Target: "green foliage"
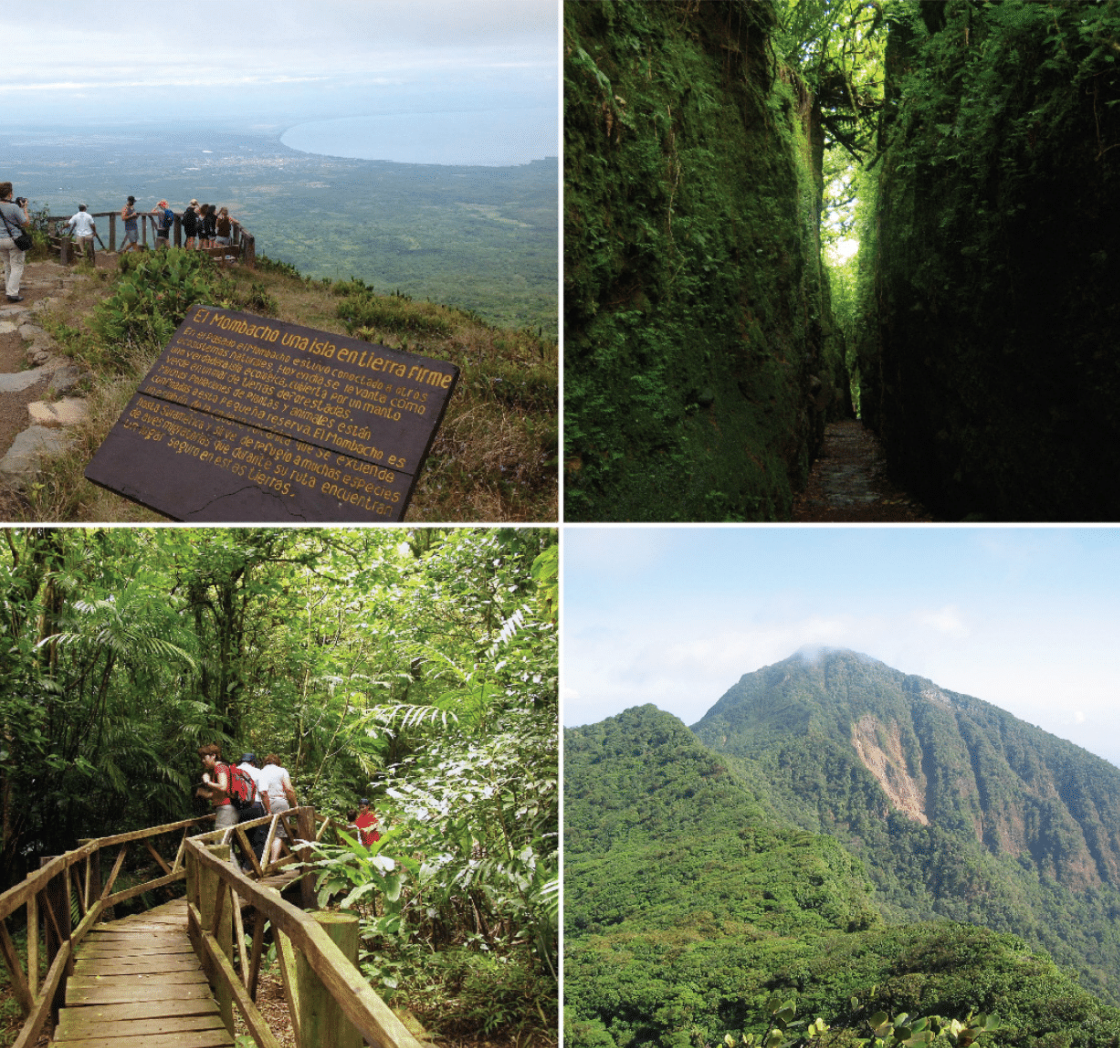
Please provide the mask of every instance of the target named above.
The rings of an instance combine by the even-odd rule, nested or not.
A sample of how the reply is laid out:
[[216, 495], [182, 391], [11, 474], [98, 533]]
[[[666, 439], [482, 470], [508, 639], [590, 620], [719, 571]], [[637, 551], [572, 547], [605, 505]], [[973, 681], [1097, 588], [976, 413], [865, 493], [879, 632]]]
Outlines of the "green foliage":
[[[172, 249], [151, 253], [128, 253], [120, 256], [120, 272], [113, 294], [97, 305], [94, 327], [101, 340], [97, 359], [90, 361], [104, 369], [126, 369], [136, 349], [151, 353], [162, 349], [193, 305], [201, 302], [233, 308], [233, 289], [212, 259], [201, 253]], [[258, 290], [250, 293], [250, 298], [259, 306], [263, 297]]]
[[[968, 1014], [964, 1019], [948, 1019], [937, 1016], [920, 1017], [903, 1012], [892, 1017], [887, 1011], [878, 1011], [871, 1015], [859, 1017], [854, 1029], [868, 1035], [850, 1041], [862, 1048], [920, 1048], [927, 1045], [949, 1045], [955, 1048], [967, 1048], [985, 1034], [996, 1031], [999, 1025], [993, 1016]], [[762, 1036], [746, 1032], [737, 1039], [729, 1033], [724, 1038], [725, 1048], [780, 1048], [787, 1040], [787, 1032], [793, 1028], [796, 1011], [796, 1000], [785, 1001], [780, 994], [772, 994], [766, 1005], [768, 1028]], [[798, 1048], [806, 1048], [815, 1042], [833, 1044], [847, 1032], [831, 1026], [819, 1017], [808, 1024], [804, 1036], [790, 1043]], [[857, 999], [852, 998], [853, 1017], [859, 1016], [861, 1009]]]
[[[394, 749], [407, 736], [408, 748], [377, 774], [378, 815], [390, 828], [369, 849], [352, 840], [344, 847], [319, 847], [319, 900], [362, 913], [363, 966], [369, 977], [408, 1001], [413, 1010], [444, 1030], [463, 1023], [490, 1034], [499, 1028], [541, 1033], [555, 1028], [559, 881], [556, 633], [554, 624], [537, 614], [537, 602], [528, 600], [494, 623], [487, 642], [461, 652], [471, 661], [449, 655], [444, 645], [423, 645], [416, 658], [433, 706], [397, 707], [403, 716], [387, 716], [388, 706], [357, 722], [366, 739]], [[467, 553], [502, 553], [498, 541], [459, 535], [425, 554], [429, 572], [462, 595], [461, 612], [470, 615], [471, 585], [463, 576]], [[529, 590], [526, 572], [535, 564], [543, 587], [555, 585], [554, 559], [543, 555], [494, 559], [494, 594]], [[484, 614], [501, 601], [479, 593], [476, 607]], [[493, 1008], [483, 1009], [483, 983], [489, 977]], [[442, 1014], [441, 1008], [452, 994], [457, 1001]], [[454, 716], [416, 716], [453, 710]]]
[[[1111, 916], [1120, 907], [1119, 860], [1106, 826], [1120, 824], [1120, 771], [982, 701], [951, 693], [854, 653], [837, 651], [813, 659], [798, 656], [744, 677], [693, 727], [698, 737], [726, 757], [748, 780], [766, 784], [766, 803], [774, 811], [811, 831], [830, 833], [863, 859], [877, 889], [877, 905], [893, 920], [948, 918], [1012, 932], [1049, 950], [1061, 963], [1076, 967], [1087, 986], [1113, 1002], [1120, 998], [1114, 974], [1120, 961], [1120, 938], [1111, 931]], [[868, 768], [876, 760], [888, 769], [879, 779]], [[800, 759], [808, 745], [816, 755], [813, 762]], [[1051, 796], [1049, 783], [1062, 783], [1058, 797]], [[894, 784], [890, 800], [879, 780]]]
[[[218, 156], [204, 156], [198, 141], [155, 136], [156, 147], [128, 150], [129, 176], [135, 186], [154, 185], [179, 210], [193, 197], [236, 203], [235, 214], [256, 237], [257, 250], [316, 281], [356, 275], [381, 287], [398, 288], [410, 295], [474, 312], [488, 323], [513, 330], [542, 328], [551, 343], [558, 340], [558, 160], [555, 156], [512, 167], [417, 165], [318, 156], [287, 149], [274, 136], [212, 130], [206, 146]], [[19, 166], [21, 184], [56, 186], [58, 168], [69, 169], [77, 155], [82, 156], [82, 193], [92, 213], [119, 210], [121, 205], [120, 138], [114, 131], [94, 127], [22, 150], [16, 143], [8, 164]]]
[[[525, 529], [200, 529], [6, 529], [0, 568], [0, 619], [7, 642], [0, 651], [0, 793], [4, 832], [0, 857], [5, 883], [15, 883], [35, 856], [72, 849], [77, 841], [201, 814], [192, 793], [200, 774], [195, 748], [203, 742], [282, 755], [301, 801], [341, 816], [362, 794], [372, 796], [387, 832], [369, 849], [354, 840], [318, 851], [320, 905], [335, 903], [362, 915], [362, 967], [380, 988], [393, 990], [434, 1028], [547, 1038], [555, 1031], [559, 880], [558, 831], [556, 532]], [[487, 978], [496, 1008], [482, 1014]]]
[[392, 295], [380, 295], [363, 285], [359, 288], [350, 291], [353, 281], [348, 285], [336, 285], [334, 293], [345, 295], [338, 307], [338, 316], [344, 321], [349, 334], [375, 341], [373, 334], [377, 329], [402, 330], [437, 337], [446, 337], [452, 333], [453, 319], [449, 309], [430, 303], [414, 304], [409, 296], [396, 293]]
[[[967, 924], [942, 921], [888, 926], [873, 909], [860, 864], [836, 847], [836, 841], [799, 830], [767, 812], [771, 782], [762, 770], [740, 778], [728, 759], [703, 746], [675, 719], [646, 705], [598, 724], [565, 732], [565, 1042], [579, 1048], [691, 1046], [754, 1038], [756, 1045], [965, 1044], [994, 1029], [999, 1046], [1028, 1048], [1063, 1043], [1106, 1048], [1120, 1033], [1120, 1010], [1103, 1006], [1042, 953], [1032, 953], [1019, 939]], [[797, 720], [809, 710], [789, 693], [768, 703], [774, 724]], [[818, 762], [823, 734], [783, 758], [804, 768]]]
[[1108, 231], [1116, 226], [1120, 178], [1120, 69], [1120, 11], [1115, 3], [976, 3], [952, 1], [899, 7], [887, 53], [887, 100], [880, 144], [879, 203], [868, 225], [878, 238], [863, 307], [869, 330], [861, 354], [865, 414], [878, 429], [896, 469], [926, 503], [950, 519], [976, 513], [1003, 520], [1114, 519], [1117, 495], [1089, 479], [1116, 468], [1117, 399], [1120, 377], [1112, 351], [1120, 320], [1114, 292], [1120, 273], [1120, 260]]
[[565, 123], [565, 370], [566, 512], [570, 519], [783, 519], [789, 515], [793, 490], [803, 484], [812, 451], [823, 430], [823, 415], [808, 407], [813, 375], [832, 393], [843, 365], [828, 317], [827, 294], [817, 256], [817, 175], [807, 140], [808, 97], [795, 73], [774, 65], [766, 43], [774, 18], [769, 3], [679, 4], [566, 4]]

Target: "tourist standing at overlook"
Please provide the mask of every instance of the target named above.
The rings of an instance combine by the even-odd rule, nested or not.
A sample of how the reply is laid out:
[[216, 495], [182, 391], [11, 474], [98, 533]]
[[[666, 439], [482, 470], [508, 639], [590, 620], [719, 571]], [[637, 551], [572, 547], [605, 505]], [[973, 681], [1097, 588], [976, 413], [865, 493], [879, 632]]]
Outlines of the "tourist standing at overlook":
[[217, 246], [230, 246], [232, 239], [232, 229], [231, 220], [226, 207], [222, 207], [217, 213], [215, 225], [216, 233], [216, 242]]
[[161, 200], [152, 210], [152, 214], [159, 214], [156, 232], [156, 249], [170, 247], [170, 233], [174, 223], [174, 212], [170, 209], [167, 200]]
[[87, 255], [91, 262], [95, 262], [94, 236], [96, 235], [96, 225], [93, 219], [87, 212], [87, 204], [80, 204], [78, 212], [73, 215], [67, 224], [67, 228], [74, 234], [83, 255]]
[[199, 205], [197, 200], [192, 199], [182, 216], [182, 223], [184, 235], [184, 246], [186, 250], [194, 250], [197, 233], [198, 215], [197, 209]]
[[133, 208], [137, 198], [130, 195], [121, 210], [121, 217], [124, 222], [124, 235], [120, 254], [130, 250], [139, 250], [138, 235], [138, 212]]
[[[278, 755], [274, 753], [266, 756], [264, 766], [259, 773], [259, 786], [269, 814], [275, 814], [289, 810], [298, 804], [288, 770], [282, 766]], [[278, 823], [273, 843], [270, 861], [275, 862], [279, 859], [282, 842], [288, 835], [282, 823]]]
[[217, 246], [216, 239], [216, 206], [211, 204], [206, 207], [204, 223], [206, 242], [206, 247], [211, 248]]
[[197, 210], [196, 227], [196, 231], [198, 239], [198, 248], [205, 249], [211, 246], [206, 237], [205, 218], [210, 205], [204, 203], [198, 206]]
[[21, 237], [30, 221], [26, 198], [20, 198], [16, 203], [12, 201], [13, 186], [11, 182], [1, 182], [0, 188], [0, 251], [3, 262], [7, 302], [18, 302], [23, 300], [19, 293], [20, 282], [24, 268], [25, 251], [16, 245], [16, 241]]

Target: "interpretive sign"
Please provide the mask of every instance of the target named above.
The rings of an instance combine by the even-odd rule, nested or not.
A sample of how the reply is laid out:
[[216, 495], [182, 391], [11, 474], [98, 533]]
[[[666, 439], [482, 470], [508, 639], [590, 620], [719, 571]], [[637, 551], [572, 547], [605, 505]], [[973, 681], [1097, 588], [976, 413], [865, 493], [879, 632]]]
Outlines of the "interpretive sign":
[[195, 522], [388, 522], [401, 520], [459, 375], [454, 365], [354, 339], [251, 315], [198, 305], [190, 311], [85, 470], [86, 478], [176, 520]]

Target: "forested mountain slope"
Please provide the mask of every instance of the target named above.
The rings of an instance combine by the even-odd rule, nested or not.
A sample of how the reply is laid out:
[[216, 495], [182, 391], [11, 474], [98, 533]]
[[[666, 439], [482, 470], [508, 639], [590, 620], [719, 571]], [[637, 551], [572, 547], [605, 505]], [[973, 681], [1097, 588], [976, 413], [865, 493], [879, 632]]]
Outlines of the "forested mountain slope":
[[766, 1001], [773, 992], [796, 1001], [800, 1019], [823, 1017], [835, 1028], [827, 1044], [850, 1044], [869, 1009], [964, 1017], [971, 1008], [997, 1013], [1001, 1028], [993, 1045], [1109, 1045], [1120, 1033], [1120, 1014], [1079, 988], [1043, 954], [1032, 953], [1015, 937], [947, 921], [888, 927], [875, 910], [862, 866], [829, 838], [800, 830], [767, 815], [749, 785], [738, 779], [724, 759], [708, 750], [675, 718], [647, 705], [591, 726], [569, 730], [565, 738], [565, 1043], [575, 1048], [712, 1045], [729, 1033], [763, 1032]]
[[805, 828], [833, 835], [864, 861], [886, 914], [893, 919], [925, 919], [936, 915], [970, 921], [1021, 935], [1081, 971], [1086, 984], [1113, 1000], [1120, 999], [1120, 795], [1120, 769], [981, 700], [950, 692], [851, 651], [827, 651], [813, 657], [799, 655], [741, 678], [692, 730], [764, 794], [768, 806]]

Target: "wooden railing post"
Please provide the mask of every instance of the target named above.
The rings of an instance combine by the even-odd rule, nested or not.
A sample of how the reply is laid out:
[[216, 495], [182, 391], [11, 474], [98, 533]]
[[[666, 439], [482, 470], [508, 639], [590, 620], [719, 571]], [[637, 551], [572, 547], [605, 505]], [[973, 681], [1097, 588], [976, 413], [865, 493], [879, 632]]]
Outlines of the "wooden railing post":
[[[220, 895], [229, 891], [219, 874], [200, 864], [196, 872], [198, 899], [198, 908], [201, 920], [201, 930], [213, 934], [225, 955], [232, 959], [232, 906], [238, 905], [237, 897], [223, 900], [218, 928], [214, 929], [214, 916], [219, 904]], [[234, 1032], [233, 1017], [233, 997], [225, 982], [217, 977], [203, 949], [202, 954], [203, 966], [215, 995], [226, 1028], [232, 1037]], [[230, 845], [210, 845], [207, 850], [222, 861], [228, 863], [230, 859]]]
[[38, 997], [39, 978], [40, 946], [39, 914], [38, 895], [32, 894], [28, 897], [27, 906], [27, 976], [32, 997]]
[[[87, 907], [92, 908], [100, 898], [103, 885], [101, 867], [101, 858], [100, 849], [95, 849], [87, 858], [86, 878], [85, 882], [87, 895]], [[96, 843], [96, 839], [78, 839], [79, 846]]]
[[109, 213], [109, 252], [116, 252], [116, 224], [118, 216], [116, 212]]
[[[70, 903], [70, 882], [69, 869], [65, 868], [49, 881], [42, 894], [43, 901], [45, 939], [48, 969], [52, 964], [65, 943], [69, 941], [72, 930]], [[52, 1019], [56, 1023], [65, 992], [63, 978], [51, 1007]], [[41, 857], [40, 867], [47, 866], [56, 856]], [[66, 964], [66, 977], [73, 973], [73, 962], [69, 959]]]
[[[299, 1048], [362, 1048], [363, 1036], [348, 1020], [339, 1004], [311, 967], [304, 953], [301, 949], [297, 954], [296, 967], [298, 1011]], [[358, 917], [353, 914], [321, 911], [312, 915], [351, 963], [357, 966], [358, 950]]]
[[[315, 822], [315, 811], [313, 807], [307, 806], [298, 810], [297, 825], [299, 838], [308, 841], [314, 841], [316, 837]], [[304, 910], [312, 910], [316, 904], [315, 877], [314, 873], [307, 873], [300, 880], [301, 906]], [[308, 862], [312, 859], [310, 845], [298, 849], [297, 853], [301, 862]]]

